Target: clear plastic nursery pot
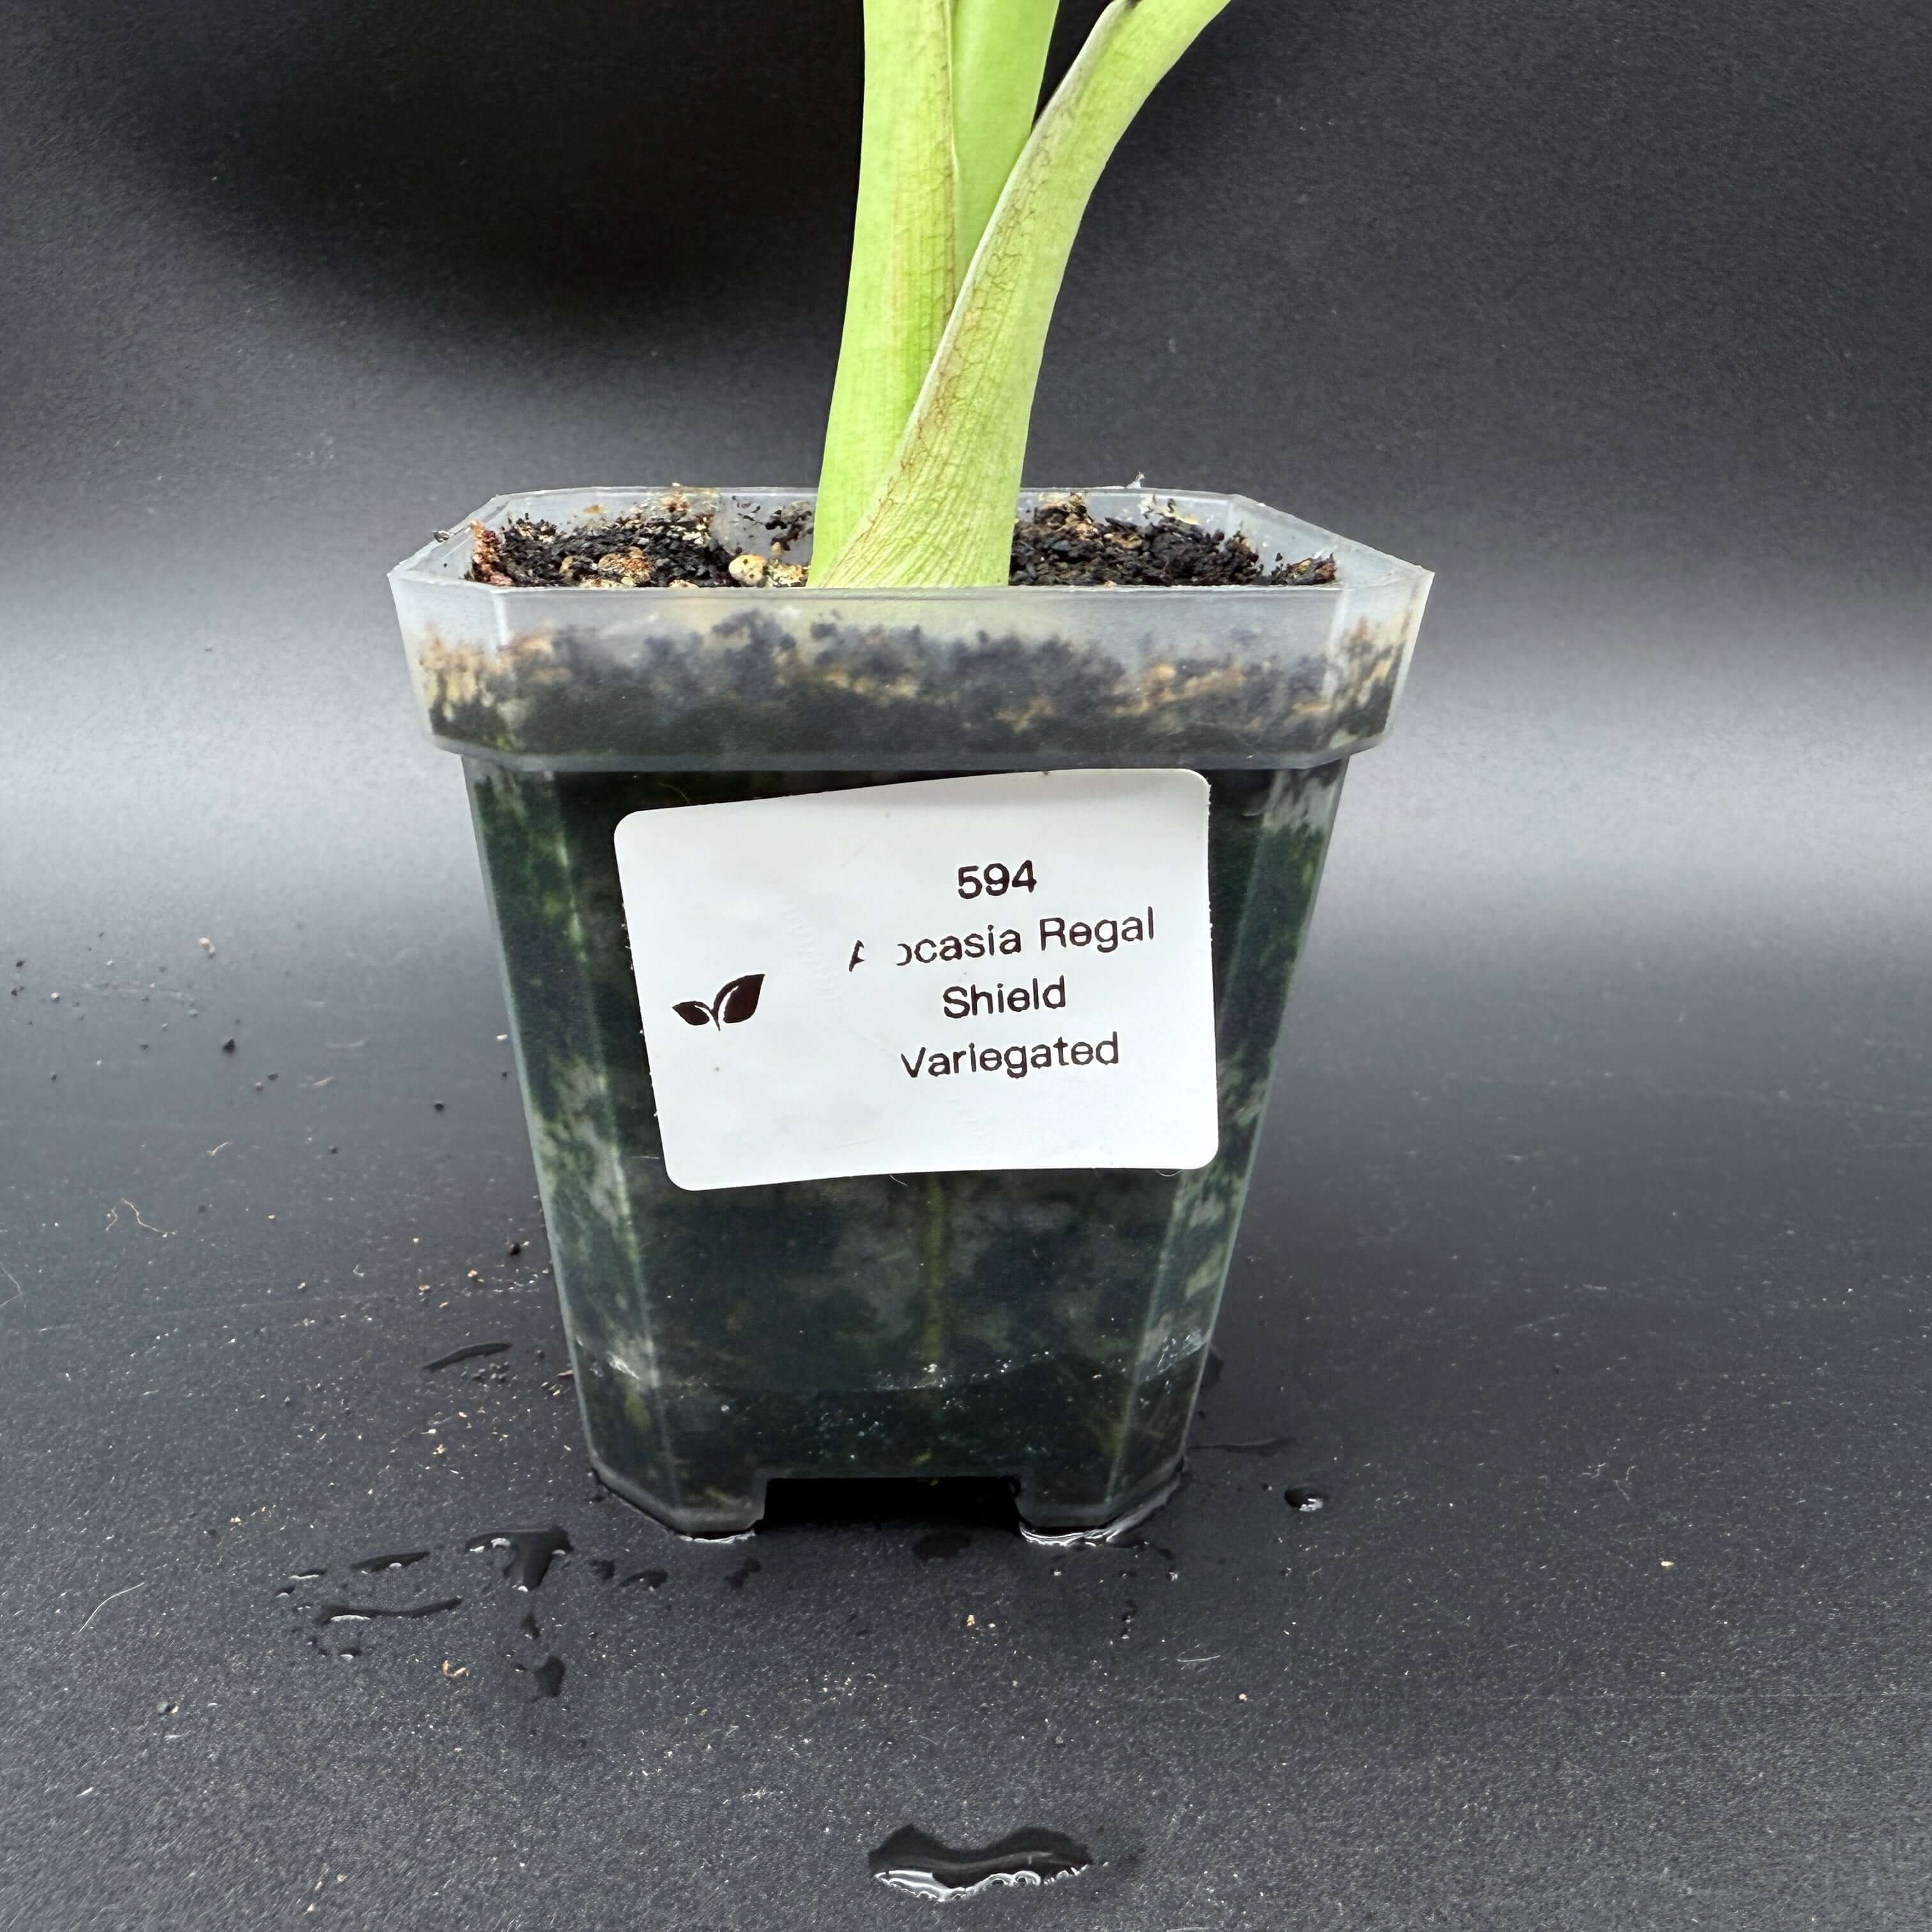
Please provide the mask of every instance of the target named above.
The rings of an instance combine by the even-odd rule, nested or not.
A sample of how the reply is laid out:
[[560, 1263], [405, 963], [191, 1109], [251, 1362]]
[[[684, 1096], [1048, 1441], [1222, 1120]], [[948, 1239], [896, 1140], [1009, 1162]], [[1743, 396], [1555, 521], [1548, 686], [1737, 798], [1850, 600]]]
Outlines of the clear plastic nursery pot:
[[[1264, 563], [1332, 553], [1336, 578], [1324, 586], [931, 590], [500, 589], [466, 580], [471, 539], [460, 530], [400, 564], [390, 578], [424, 722], [434, 742], [462, 756], [506, 972], [511, 1012], [560, 1293], [593, 1462], [611, 1487], [680, 1532], [716, 1534], [754, 1524], [771, 1478], [993, 1476], [1014, 1481], [1023, 1520], [1046, 1532], [1096, 1529], [1157, 1499], [1178, 1469], [1249, 1178], [1292, 972], [1316, 892], [1347, 759], [1387, 733], [1430, 581], [1428, 574], [1239, 497], [1097, 489], [1084, 493], [1094, 515], [1140, 519], [1165, 508], [1250, 538]], [[1184, 766], [1205, 778], [1220, 1144], [1210, 1164], [1190, 1171], [1082, 1168], [873, 1175], [691, 1191], [668, 1177], [632, 957], [652, 935], [627, 928], [614, 846], [618, 823], [639, 810], [810, 794], [965, 773]], [[664, 491], [607, 489], [501, 496], [476, 514], [487, 525], [525, 515], [563, 525], [662, 500]], [[809, 491], [681, 491], [733, 548], [764, 548], [767, 519]]]

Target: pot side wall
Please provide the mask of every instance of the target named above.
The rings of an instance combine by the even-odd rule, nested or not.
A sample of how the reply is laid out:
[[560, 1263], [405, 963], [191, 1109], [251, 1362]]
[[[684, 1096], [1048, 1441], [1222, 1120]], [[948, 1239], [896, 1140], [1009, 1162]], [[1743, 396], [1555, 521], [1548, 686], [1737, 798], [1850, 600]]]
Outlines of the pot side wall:
[[687, 1534], [741, 1531], [758, 1520], [771, 1477], [1000, 1476], [1018, 1483], [1022, 1516], [1037, 1528], [1094, 1528], [1156, 1496], [1178, 1468], [1247, 1186], [1285, 1001], [1327, 848], [1345, 761], [1296, 771], [1205, 772], [1210, 789], [1210, 859], [1221, 1141], [1217, 1159], [1196, 1172], [1058, 1170], [866, 1177], [697, 1193], [666, 1178], [629, 952], [650, 935], [626, 930], [612, 841], [617, 822], [632, 810], [817, 792], [914, 773], [538, 773], [465, 760], [478, 844], [501, 938], [512, 1017], [562, 1304], [594, 1463], [620, 1493]]

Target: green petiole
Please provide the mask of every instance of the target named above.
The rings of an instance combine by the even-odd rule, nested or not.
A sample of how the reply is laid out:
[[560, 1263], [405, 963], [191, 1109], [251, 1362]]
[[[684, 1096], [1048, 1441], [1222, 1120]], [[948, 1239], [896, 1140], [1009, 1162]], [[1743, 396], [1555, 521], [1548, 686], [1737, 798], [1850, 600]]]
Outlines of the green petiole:
[[1035, 122], [1049, 44], [1058, 10], [1058, 0], [953, 0], [952, 43], [953, 142], [956, 184], [957, 274], [962, 283], [990, 218]]
[[827, 427], [818, 500], [815, 548], [839, 548], [877, 491], [894, 455], [952, 306], [958, 284], [956, 191], [952, 166], [952, 0], [866, 0], [864, 14], [866, 69], [860, 174], [844, 328]]
[[[1080, 221], [1106, 160], [1152, 89], [1228, 0], [1113, 0], [1012, 162], [963, 274], [958, 256], [1018, 121], [1018, 102], [1037, 85], [1053, 8], [1014, 0], [867, 0], [866, 128], [846, 330], [827, 440], [811, 581], [818, 587], [958, 586], [1004, 584], [1034, 389], [1054, 304]], [[940, 330], [932, 329], [934, 301], [956, 274], [959, 282]], [[942, 232], [950, 254], [942, 272], [938, 256]]]

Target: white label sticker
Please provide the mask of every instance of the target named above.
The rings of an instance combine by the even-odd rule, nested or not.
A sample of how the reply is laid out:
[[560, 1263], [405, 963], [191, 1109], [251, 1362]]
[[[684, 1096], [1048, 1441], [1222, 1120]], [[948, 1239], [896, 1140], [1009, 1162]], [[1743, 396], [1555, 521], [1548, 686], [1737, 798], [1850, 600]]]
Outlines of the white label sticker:
[[878, 786], [790, 798], [634, 812], [616, 826], [616, 853], [669, 1178], [691, 1190], [879, 1173], [1058, 1167], [1194, 1168], [1213, 1159], [1219, 1142], [1207, 864], [1208, 785], [1189, 770], [1091, 770], [988, 776]]

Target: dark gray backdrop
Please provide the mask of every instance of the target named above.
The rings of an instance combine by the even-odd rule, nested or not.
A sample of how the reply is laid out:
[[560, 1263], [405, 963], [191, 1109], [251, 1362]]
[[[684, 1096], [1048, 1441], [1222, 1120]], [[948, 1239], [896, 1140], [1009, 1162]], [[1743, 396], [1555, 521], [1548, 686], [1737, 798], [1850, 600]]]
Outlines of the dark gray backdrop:
[[[914, 1557], [919, 1525], [807, 1527], [760, 1537], [755, 1571], [590, 1498], [569, 1405], [546, 1392], [560, 1349], [457, 770], [416, 739], [382, 569], [497, 490], [592, 481], [808, 482], [835, 352], [857, 106], [856, 7], [16, 2], [4, 8], [0, 572], [0, 1926], [868, 1925], [923, 1910], [869, 1884], [864, 1850], [908, 1820], [970, 1840], [1040, 1822], [1082, 1834], [1106, 1862], [1080, 1881], [962, 1910], [1108, 1928], [1917, 1926], [1930, 1907], [1927, 1234], [1932, 684], [1926, 661], [1930, 27], [1906, 0], [1235, 2], [1128, 137], [1076, 253], [1045, 371], [1030, 476], [1238, 489], [1436, 568], [1439, 580], [1396, 740], [1352, 773], [1199, 1438], [1296, 1437], [1273, 1458], [1207, 1450], [1145, 1548], [1055, 1563], [986, 1530], [949, 1562]], [[304, 1620], [357, 1557], [421, 1547], [424, 1564], [362, 1590], [465, 1600], [445, 1621], [370, 1626], [360, 1659], [324, 1658]], [[559, 1521], [578, 1548], [526, 1604], [462, 1544], [501, 1525]], [[496, 1381], [422, 1375], [432, 1356], [497, 1338]], [[1330, 1489], [1319, 1517], [1280, 1509], [1288, 1481]], [[563, 1694], [538, 1697], [527, 1666], [567, 1660]]]

